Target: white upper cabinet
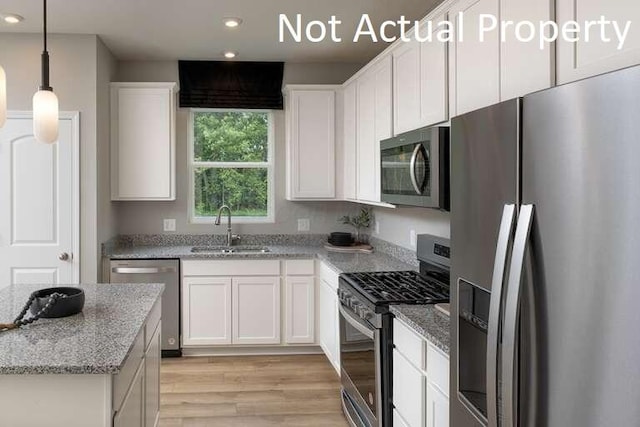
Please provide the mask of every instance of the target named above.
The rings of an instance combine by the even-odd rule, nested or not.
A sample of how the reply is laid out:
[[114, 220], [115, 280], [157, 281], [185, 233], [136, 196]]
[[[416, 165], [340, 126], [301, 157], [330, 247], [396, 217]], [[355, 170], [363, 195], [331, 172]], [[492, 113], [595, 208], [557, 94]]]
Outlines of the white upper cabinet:
[[[500, 90], [501, 100], [507, 100], [554, 86], [555, 81], [555, 65], [553, 44], [548, 44], [541, 50], [537, 41], [526, 43], [515, 39], [515, 32], [511, 26], [509, 30], [504, 32], [505, 41], [500, 44]], [[554, 12], [554, 0], [500, 0], [500, 20], [519, 22], [526, 21], [536, 22], [553, 20]]]
[[[378, 64], [372, 70], [375, 76], [375, 119], [376, 143], [379, 151], [379, 141], [393, 136], [393, 78], [393, 67], [391, 54], [380, 60]], [[379, 152], [378, 153], [378, 162], [379, 160]]]
[[332, 199], [336, 197], [335, 138], [335, 107], [336, 103], [335, 96], [336, 91], [334, 87], [329, 88], [321, 86], [304, 88], [304, 87], [287, 87], [288, 96], [287, 109], [288, 132], [287, 145], [287, 199], [292, 200], [317, 199]]
[[460, 30], [457, 19], [458, 13], [463, 12], [463, 42], [459, 42], [459, 37], [455, 37], [450, 44], [449, 57], [450, 74], [449, 83], [449, 93], [451, 116], [459, 115], [480, 108], [494, 104], [500, 101], [500, 54], [499, 35], [498, 31], [488, 32], [482, 42], [479, 36], [480, 15], [487, 14], [499, 17], [499, 0], [462, 0], [453, 5], [449, 12], [449, 16], [455, 24], [456, 35]]
[[357, 198], [362, 201], [380, 203], [380, 140], [391, 137], [393, 129], [392, 116], [392, 59], [390, 55], [381, 59], [361, 76], [357, 82]]
[[[431, 125], [448, 120], [449, 108], [448, 92], [447, 61], [448, 48], [446, 42], [441, 42], [437, 41], [421, 43], [420, 59], [420, 112], [421, 116], [420, 121], [421, 126]], [[447, 19], [447, 14], [442, 14], [431, 19], [434, 23], [433, 29], [437, 28], [437, 24]], [[424, 23], [420, 34], [426, 34], [426, 29]]]
[[[421, 127], [445, 121], [448, 117], [447, 80], [447, 44], [436, 40], [432, 42], [418, 42], [413, 36], [410, 42], [401, 42], [393, 52], [393, 104], [394, 134], [398, 134]], [[427, 20], [432, 20], [434, 24], [431, 28], [435, 30], [438, 23], [446, 18], [441, 14], [433, 17], [427, 17]], [[428, 36], [426, 21], [422, 24], [419, 35], [422, 39]]]
[[346, 200], [355, 200], [357, 196], [356, 184], [357, 180], [356, 160], [357, 154], [357, 82], [355, 81], [346, 85], [343, 89], [343, 139], [342, 143], [343, 169], [343, 195]]
[[600, 27], [593, 27], [590, 40], [586, 42], [583, 37], [578, 42], [558, 41], [557, 56], [558, 83], [562, 84], [580, 79], [634, 65], [640, 64], [640, 2], [633, 0], [556, 0], [557, 20], [561, 24], [573, 20], [584, 23], [586, 21], [598, 21], [602, 15], [609, 21], [616, 21], [623, 32], [627, 21], [631, 22], [630, 28], [623, 47], [618, 50], [618, 42], [614, 30], [609, 25], [607, 32], [611, 42], [607, 43], [601, 40]]
[[376, 154], [375, 129], [374, 125], [375, 121], [375, 75], [371, 73], [362, 76], [357, 82], [357, 160], [356, 164], [357, 170], [357, 196], [358, 200], [376, 201], [380, 200], [377, 184], [380, 174], [376, 159], [380, 156]]
[[111, 83], [111, 190], [112, 200], [175, 200], [175, 101], [176, 83]]
[[402, 133], [420, 127], [421, 121], [421, 111], [420, 107], [421, 99], [421, 63], [420, 58], [421, 44], [414, 40], [410, 42], [402, 43], [393, 51], [393, 107], [394, 130], [396, 134]]

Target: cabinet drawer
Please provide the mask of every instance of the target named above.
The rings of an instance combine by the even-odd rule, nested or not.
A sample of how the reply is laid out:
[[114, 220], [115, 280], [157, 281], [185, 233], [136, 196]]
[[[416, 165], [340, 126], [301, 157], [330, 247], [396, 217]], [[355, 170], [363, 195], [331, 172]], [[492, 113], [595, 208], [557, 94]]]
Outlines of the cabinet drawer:
[[319, 274], [320, 278], [333, 288], [334, 290], [338, 288], [339, 274], [328, 266], [326, 263], [320, 262]]
[[427, 377], [430, 383], [436, 385], [442, 393], [449, 397], [449, 358], [432, 344], [430, 342], [427, 346]]
[[120, 407], [135, 376], [144, 354], [144, 328], [141, 330], [136, 338], [128, 356], [124, 363], [119, 373], [114, 376], [113, 399], [113, 408], [116, 412]]
[[285, 263], [286, 275], [290, 276], [293, 275], [314, 275], [314, 260], [310, 259], [308, 260], [287, 260]]
[[149, 316], [145, 325], [145, 344], [144, 348], [147, 349], [152, 341], [153, 337], [161, 318], [161, 298], [156, 303]]
[[393, 340], [395, 348], [401, 353], [417, 368], [424, 370], [425, 368], [425, 343], [423, 339], [416, 334], [406, 325], [397, 319], [394, 319], [393, 326]]
[[244, 260], [218, 260], [212, 261], [195, 260], [191, 261], [183, 261], [182, 266], [183, 276], [280, 276], [280, 261], [276, 260], [254, 260], [250, 261]]
[[425, 399], [425, 379], [421, 372], [417, 369], [396, 349], [393, 349], [393, 382], [394, 386], [393, 395], [393, 405], [409, 427], [419, 427], [423, 426], [424, 417], [423, 412], [423, 403]]

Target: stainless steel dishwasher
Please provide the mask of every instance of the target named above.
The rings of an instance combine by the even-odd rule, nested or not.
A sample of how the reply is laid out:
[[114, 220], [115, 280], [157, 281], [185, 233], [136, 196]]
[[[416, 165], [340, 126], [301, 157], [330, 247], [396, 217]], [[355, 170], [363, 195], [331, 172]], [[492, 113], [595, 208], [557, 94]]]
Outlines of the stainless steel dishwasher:
[[165, 283], [165, 289], [162, 298], [162, 353], [163, 357], [181, 356], [180, 341], [180, 289], [179, 260], [173, 259], [156, 259], [152, 260], [111, 260], [109, 272], [110, 276], [109, 283], [129, 283], [133, 284], [156, 283]]

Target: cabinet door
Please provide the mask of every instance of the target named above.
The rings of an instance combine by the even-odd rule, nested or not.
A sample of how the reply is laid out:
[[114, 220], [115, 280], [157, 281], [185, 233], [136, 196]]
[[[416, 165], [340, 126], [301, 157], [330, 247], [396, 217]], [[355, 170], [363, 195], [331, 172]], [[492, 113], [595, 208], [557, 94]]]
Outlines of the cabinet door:
[[315, 320], [315, 300], [314, 296], [315, 292], [315, 278], [311, 276], [286, 277], [286, 288], [285, 292], [286, 308], [286, 343], [293, 344], [312, 344], [315, 340], [314, 326]]
[[396, 135], [419, 127], [421, 120], [421, 113], [420, 109], [421, 95], [420, 87], [421, 71], [420, 60], [421, 44], [414, 39], [410, 42], [402, 43], [393, 51], [393, 117], [394, 124], [393, 128]]
[[344, 105], [344, 117], [343, 130], [344, 134], [343, 141], [343, 193], [346, 200], [355, 200], [357, 197], [356, 183], [357, 177], [357, 150], [356, 146], [357, 142], [357, 82], [354, 81], [344, 87], [343, 91]]
[[232, 287], [230, 278], [190, 277], [184, 277], [183, 282], [182, 322], [183, 328], [182, 340], [184, 346], [231, 344], [231, 309]]
[[[553, 45], [547, 44], [543, 49], [539, 49], [539, 44], [535, 42], [525, 43], [516, 39], [514, 28], [510, 27], [504, 34], [505, 41], [501, 43], [500, 61], [501, 99], [506, 100], [525, 95], [533, 92], [551, 87], [555, 82], [555, 65]], [[504, 21], [522, 22], [523, 21], [536, 22], [553, 20], [554, 12], [554, 0], [500, 0], [500, 19]]]
[[458, 13], [463, 12], [463, 27], [462, 34], [464, 41], [458, 43], [459, 37], [455, 37], [450, 46], [449, 58], [450, 68], [450, 80], [449, 78], [451, 116], [455, 116], [499, 102], [500, 98], [500, 51], [498, 30], [485, 35], [484, 41], [480, 41], [479, 32], [480, 14], [499, 16], [499, 0], [462, 0], [453, 6], [449, 13], [449, 17], [454, 17], [456, 35], [460, 30], [457, 19]]
[[426, 401], [426, 427], [449, 427], [449, 400], [441, 391], [429, 383], [427, 383]]
[[111, 118], [112, 122], [111, 135], [111, 182], [112, 200], [175, 200], [175, 129], [174, 84], [122, 84], [114, 83], [111, 89]]
[[319, 343], [325, 354], [338, 373], [340, 373], [339, 346], [338, 311], [338, 300], [336, 292], [326, 281], [320, 279], [319, 294], [319, 323]]
[[380, 140], [391, 137], [393, 128], [392, 117], [392, 57], [388, 56], [381, 60], [363, 75], [358, 81], [357, 98], [358, 96], [357, 111], [358, 122], [357, 131], [357, 158], [358, 162], [357, 187], [357, 194], [358, 200], [373, 202], [380, 202]]
[[121, 406], [119, 411], [115, 414], [113, 422], [114, 427], [144, 427], [144, 362], [141, 362], [134, 377], [130, 388]]
[[378, 176], [378, 191], [380, 186], [379, 141], [393, 136], [393, 66], [391, 54], [384, 58], [372, 69], [375, 76], [375, 116], [376, 158], [376, 168]]
[[418, 427], [423, 426], [424, 420], [423, 402], [425, 401], [424, 395], [425, 379], [421, 372], [415, 367], [395, 348], [393, 351], [393, 382], [394, 386], [393, 395], [393, 404], [397, 411], [410, 427]]
[[288, 142], [289, 154], [288, 164], [289, 178], [289, 199], [335, 198], [335, 90], [293, 90], [290, 94], [291, 99], [289, 115], [291, 134]]
[[371, 73], [367, 73], [358, 79], [357, 92], [357, 168], [357, 196], [358, 200], [370, 201], [380, 201], [377, 183], [379, 179], [378, 167], [376, 160], [379, 156], [376, 152], [378, 146], [375, 139], [375, 127], [374, 127], [376, 112], [375, 107], [375, 88], [376, 86], [375, 75]]
[[160, 372], [161, 350], [161, 324], [158, 324], [157, 328], [152, 338], [145, 355], [145, 427], [155, 427], [159, 419], [160, 403]]
[[558, 42], [557, 57], [558, 83], [562, 84], [584, 78], [634, 65], [640, 64], [640, 28], [638, 24], [640, 20], [640, 2], [627, 0], [556, 0], [557, 20], [560, 25], [573, 20], [583, 23], [587, 21], [598, 21], [602, 15], [609, 21], [617, 21], [622, 32], [628, 20], [631, 24], [623, 47], [618, 50], [618, 41], [613, 30], [610, 25], [607, 30], [607, 35], [612, 41], [607, 43], [601, 40], [599, 25], [591, 30], [591, 38], [586, 42], [582, 36], [580, 41], [573, 42], [565, 41], [561, 37]]
[[[420, 126], [424, 126], [431, 125], [448, 120], [448, 106], [449, 102], [448, 98], [447, 73], [447, 43], [437, 41], [420, 43]], [[447, 20], [447, 18], [446, 14], [433, 18], [434, 28], [438, 28], [437, 23]], [[427, 30], [423, 28], [421, 35]]]
[[233, 288], [233, 344], [280, 344], [280, 277], [239, 277], [232, 280]]

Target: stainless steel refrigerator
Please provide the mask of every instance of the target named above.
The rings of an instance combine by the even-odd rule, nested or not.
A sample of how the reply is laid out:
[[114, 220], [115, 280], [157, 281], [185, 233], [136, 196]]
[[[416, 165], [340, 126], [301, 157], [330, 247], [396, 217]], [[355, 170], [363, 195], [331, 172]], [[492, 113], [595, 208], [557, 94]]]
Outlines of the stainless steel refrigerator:
[[635, 67], [543, 91], [453, 118], [451, 136], [451, 236], [452, 254], [451, 369], [450, 418], [452, 427], [478, 426], [565, 427], [640, 426], [640, 67]]

